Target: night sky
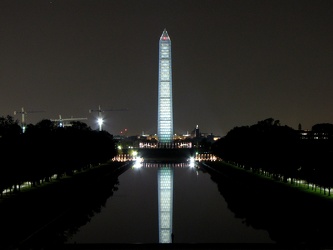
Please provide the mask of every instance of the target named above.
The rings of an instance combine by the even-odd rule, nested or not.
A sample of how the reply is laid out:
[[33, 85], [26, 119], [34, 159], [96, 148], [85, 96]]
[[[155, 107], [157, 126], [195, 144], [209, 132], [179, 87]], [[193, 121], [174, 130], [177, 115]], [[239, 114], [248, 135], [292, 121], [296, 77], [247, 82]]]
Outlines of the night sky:
[[94, 129], [98, 128], [95, 119], [97, 112], [89, 113], [89, 109], [118, 109], [128, 108], [128, 111], [104, 111], [106, 122], [104, 129], [116, 135], [127, 128], [129, 135], [157, 133], [158, 41], [165, 27], [172, 41], [173, 96], [174, 102], [174, 133], [183, 134], [199, 125], [201, 131], [223, 136], [235, 126], [251, 125], [270, 117], [296, 129], [300, 123], [305, 130], [318, 123], [333, 123], [333, 1], [283, 0], [165, 0], [0, 0], [0, 116], [11, 115], [20, 120], [20, 115], [14, 116], [13, 112], [23, 107], [27, 111], [46, 111], [26, 114], [26, 122], [34, 124], [44, 118], [51, 119], [74, 117], [89, 118], [85, 122]]

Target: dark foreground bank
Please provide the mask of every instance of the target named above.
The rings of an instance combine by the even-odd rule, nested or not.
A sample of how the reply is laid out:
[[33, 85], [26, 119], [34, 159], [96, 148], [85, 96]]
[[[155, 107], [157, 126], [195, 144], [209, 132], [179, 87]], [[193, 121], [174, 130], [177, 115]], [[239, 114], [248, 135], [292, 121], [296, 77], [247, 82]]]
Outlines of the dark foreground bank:
[[333, 243], [333, 217], [332, 213], [333, 209], [333, 204], [332, 199], [306, 192], [292, 186], [253, 174], [249, 171], [244, 170], [222, 162], [208, 163], [200, 164], [201, 170], [209, 173], [212, 179], [217, 185], [219, 191], [226, 201], [230, 210], [234, 213], [236, 218], [241, 218], [246, 225], [259, 229], [266, 230], [272, 240], [279, 244], [303, 247], [305, 246], [332, 249]]
[[[194, 244], [188, 243], [164, 244], [160, 244], [155, 244], [81, 244], [65, 245], [60, 249], [68, 250], [124, 250], [139, 250], [170, 249], [175, 250], [186, 249], [193, 250], [197, 249], [212, 250], [295, 250], [297, 249], [304, 250], [325, 249], [315, 246], [310, 246], [302, 245], [304, 246], [294, 245], [265, 244], [245, 244], [223, 243], [219, 244], [213, 243], [200, 243]], [[60, 248], [47, 248], [44, 250], [51, 249], [58, 249]]]
[[[48, 246], [59, 246], [65, 242], [68, 235], [75, 232], [80, 225], [87, 223], [93, 214], [98, 213], [108, 197], [112, 196], [119, 183], [118, 176], [131, 167], [130, 162], [126, 163], [117, 163], [113, 162], [109, 164], [104, 164], [84, 172], [78, 173], [71, 177], [64, 178], [19, 194], [1, 201], [0, 206], [0, 224], [1, 232], [0, 249], [16, 249], [20, 248], [29, 249], [37, 249]], [[73, 222], [70, 228], [63, 228], [64, 220]], [[88, 202], [90, 205], [88, 210], [83, 210]]]

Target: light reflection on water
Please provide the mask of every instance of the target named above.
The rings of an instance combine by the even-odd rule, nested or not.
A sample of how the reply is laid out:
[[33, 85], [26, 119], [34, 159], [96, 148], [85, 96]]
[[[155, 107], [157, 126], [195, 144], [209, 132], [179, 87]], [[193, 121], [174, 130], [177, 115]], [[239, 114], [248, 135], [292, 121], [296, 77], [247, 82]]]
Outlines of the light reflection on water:
[[170, 243], [174, 237], [174, 243], [273, 243], [266, 231], [255, 229], [245, 224], [230, 211], [224, 199], [220, 194], [215, 183], [211, 181], [210, 175], [201, 171], [190, 162], [173, 164], [153, 163], [146, 163], [139, 159], [133, 166], [119, 177], [120, 186], [118, 191], [108, 199], [104, 208], [97, 214], [70, 239], [67, 243]]

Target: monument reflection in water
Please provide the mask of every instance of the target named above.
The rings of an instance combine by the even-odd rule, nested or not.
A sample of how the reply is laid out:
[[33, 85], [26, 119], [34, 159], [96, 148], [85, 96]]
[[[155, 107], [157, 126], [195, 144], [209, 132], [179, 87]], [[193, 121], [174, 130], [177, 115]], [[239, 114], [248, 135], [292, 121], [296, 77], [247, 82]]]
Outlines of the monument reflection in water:
[[158, 187], [158, 214], [159, 236], [159, 243], [172, 243], [173, 241], [173, 192], [174, 170], [175, 167], [194, 167], [194, 160], [190, 159], [189, 163], [173, 163], [163, 164], [157, 163], [149, 163], [137, 164], [133, 167], [157, 167], [158, 169], [157, 173]]
[[173, 180], [174, 172], [172, 164], [162, 164], [158, 169], [158, 202], [159, 236], [159, 243], [172, 243], [172, 233], [173, 199]]

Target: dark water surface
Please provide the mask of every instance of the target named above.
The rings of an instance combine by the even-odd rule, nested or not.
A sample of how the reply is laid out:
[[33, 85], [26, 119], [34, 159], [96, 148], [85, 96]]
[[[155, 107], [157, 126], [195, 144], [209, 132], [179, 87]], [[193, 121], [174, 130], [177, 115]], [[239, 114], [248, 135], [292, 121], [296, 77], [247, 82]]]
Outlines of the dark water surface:
[[[275, 243], [270, 238], [267, 231], [260, 229], [255, 229], [247, 224], [240, 218], [236, 218], [234, 213], [228, 209], [228, 205], [218, 189], [217, 184], [212, 181], [210, 175], [184, 163], [167, 166], [173, 171], [173, 186], [172, 223], [173, 227], [174, 243]], [[98, 213], [91, 217], [89, 221], [70, 234], [67, 233], [68, 237], [66, 243], [90, 243], [94, 244], [105, 243], [159, 243], [158, 178], [158, 172], [161, 168], [165, 168], [165, 164], [160, 165], [146, 163], [140, 168], [131, 168], [119, 176], [119, 188], [106, 201]]]
[[[332, 200], [308, 194], [295, 188], [257, 177], [251, 173], [216, 163], [215, 169], [212, 162], [201, 163], [192, 168], [188, 163], [166, 164], [144, 163], [138, 169], [136, 164], [128, 163], [119, 165], [96, 168], [95, 172], [87, 172], [86, 177], [73, 178], [39, 189], [0, 207], [0, 226], [2, 233], [0, 237], [0, 249], [36, 249], [45, 249], [44, 246], [74, 249], [104, 249], [134, 249], [133, 247], [179, 247], [178, 249], [208, 249], [269, 249], [290, 249], [283, 246], [302, 246], [302, 249], [333, 249], [333, 205]], [[157, 244], [173, 242], [177, 244]]]

